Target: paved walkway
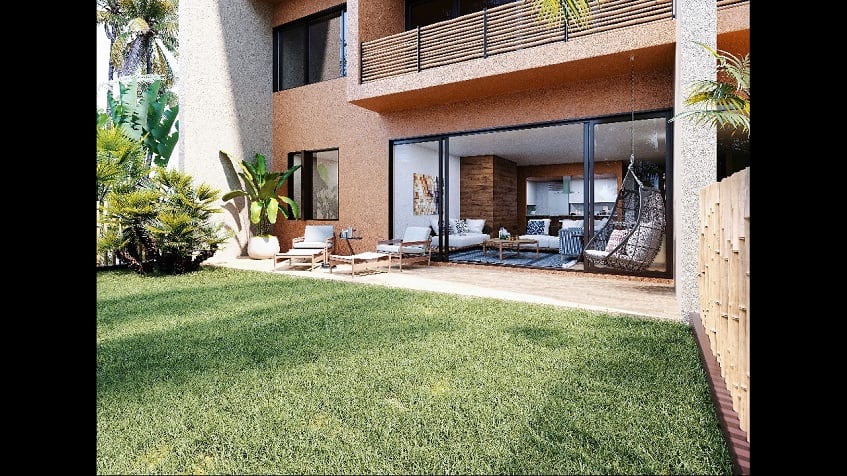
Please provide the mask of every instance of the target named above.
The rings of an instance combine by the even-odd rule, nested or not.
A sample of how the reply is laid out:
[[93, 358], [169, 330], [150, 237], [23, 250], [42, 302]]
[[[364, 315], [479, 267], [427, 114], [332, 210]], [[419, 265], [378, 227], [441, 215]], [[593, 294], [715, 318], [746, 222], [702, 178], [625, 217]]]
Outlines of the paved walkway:
[[328, 269], [318, 268], [311, 271], [290, 268], [283, 262], [273, 271], [272, 259], [256, 260], [245, 257], [213, 257], [204, 264], [251, 270], [272, 272], [276, 274], [321, 279], [332, 279], [358, 283], [518, 301], [681, 321], [682, 317], [671, 280], [643, 279], [611, 276], [589, 275], [583, 273], [509, 268], [490, 266], [433, 262], [431, 266], [415, 265], [400, 272], [395, 265], [389, 273], [381, 270], [351, 277], [349, 265], [338, 265], [331, 274]]

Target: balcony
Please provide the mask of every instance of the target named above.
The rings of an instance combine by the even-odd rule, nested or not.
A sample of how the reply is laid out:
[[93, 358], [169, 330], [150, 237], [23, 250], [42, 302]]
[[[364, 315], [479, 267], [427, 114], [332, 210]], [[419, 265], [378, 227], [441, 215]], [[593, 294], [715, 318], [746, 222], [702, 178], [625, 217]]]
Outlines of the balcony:
[[[591, 16], [585, 25], [559, 17], [548, 23], [538, 18], [531, 5], [524, 2], [511, 3], [431, 25], [361, 43], [357, 58], [353, 58], [350, 81], [347, 85], [347, 102], [380, 113], [385, 113], [506, 95], [522, 91], [555, 88], [568, 83], [591, 81], [630, 73], [630, 56], [635, 55], [636, 71], [673, 70], [675, 62], [676, 28], [674, 0], [590, 0]], [[717, 0], [719, 45], [740, 51], [749, 51], [749, 0]]]
[[531, 5], [523, 2], [511, 3], [361, 44], [361, 71], [360, 80], [362, 84], [379, 79], [418, 72], [428, 69], [557, 42], [561, 42], [609, 31], [673, 18], [673, 0], [591, 0], [591, 18], [584, 24], [579, 24], [571, 19], [566, 20], [561, 15], [547, 22], [538, 19]]

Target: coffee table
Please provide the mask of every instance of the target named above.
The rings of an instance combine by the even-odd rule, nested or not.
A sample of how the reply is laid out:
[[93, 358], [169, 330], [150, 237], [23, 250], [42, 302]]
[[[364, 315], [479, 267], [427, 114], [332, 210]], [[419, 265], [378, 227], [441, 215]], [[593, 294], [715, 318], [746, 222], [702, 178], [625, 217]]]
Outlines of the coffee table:
[[331, 274], [335, 263], [351, 264], [351, 269], [352, 277], [355, 277], [356, 271], [362, 272], [363, 270], [375, 268], [384, 264], [390, 264], [390, 255], [386, 253], [368, 252], [349, 255], [337, 255], [333, 254], [329, 256], [330, 270]]
[[288, 260], [289, 267], [297, 267], [299, 266], [308, 267], [310, 271], [324, 262], [324, 256], [325, 250], [320, 248], [305, 248], [301, 249], [293, 248], [283, 253], [275, 253], [273, 260], [273, 271], [277, 271], [277, 263]]
[[536, 256], [537, 258], [539, 255], [539, 249], [538, 240], [532, 239], [506, 239], [492, 238], [483, 242], [482, 249], [482, 255], [486, 256], [486, 247], [498, 248], [499, 252], [499, 259], [503, 261], [503, 249], [511, 250], [515, 252], [516, 258], [520, 253], [521, 244], [535, 244]]

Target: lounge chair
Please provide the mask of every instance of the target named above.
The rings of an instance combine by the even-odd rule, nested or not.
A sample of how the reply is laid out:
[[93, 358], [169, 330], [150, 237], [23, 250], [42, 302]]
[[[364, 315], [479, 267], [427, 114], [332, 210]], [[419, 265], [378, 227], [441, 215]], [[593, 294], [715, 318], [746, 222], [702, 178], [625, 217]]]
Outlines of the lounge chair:
[[430, 227], [426, 226], [408, 226], [405, 230], [402, 239], [378, 240], [376, 252], [381, 253], [385, 253], [389, 255], [389, 270], [390, 272], [392, 262], [396, 259], [399, 264], [399, 269], [401, 272], [404, 264], [408, 265], [420, 262], [426, 261], [428, 267], [431, 262], [431, 250]]
[[323, 249], [323, 258], [322, 262], [327, 262], [328, 256], [334, 251], [334, 242], [335, 234], [333, 225], [306, 225], [303, 236], [295, 237], [292, 241], [292, 249]]

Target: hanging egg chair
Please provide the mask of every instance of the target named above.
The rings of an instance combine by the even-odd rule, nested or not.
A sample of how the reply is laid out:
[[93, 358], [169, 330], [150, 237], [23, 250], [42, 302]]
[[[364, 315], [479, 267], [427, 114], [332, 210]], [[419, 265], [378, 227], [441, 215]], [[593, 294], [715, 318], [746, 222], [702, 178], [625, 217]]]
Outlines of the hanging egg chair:
[[658, 188], [645, 186], [635, 172], [634, 119], [634, 75], [633, 68], [634, 56], [630, 56], [631, 72], [631, 151], [629, 165], [608, 221], [586, 244], [583, 253], [584, 260], [596, 265], [636, 272], [645, 270], [653, 261], [662, 245], [665, 227], [665, 206], [663, 194]]
[[610, 216], [605, 225], [593, 235], [583, 250], [584, 259], [592, 264], [630, 271], [642, 271], [652, 263], [662, 245], [665, 227], [665, 210], [664, 197], [658, 188], [645, 186], [633, 170], [635, 156], [631, 156], [630, 163]]

